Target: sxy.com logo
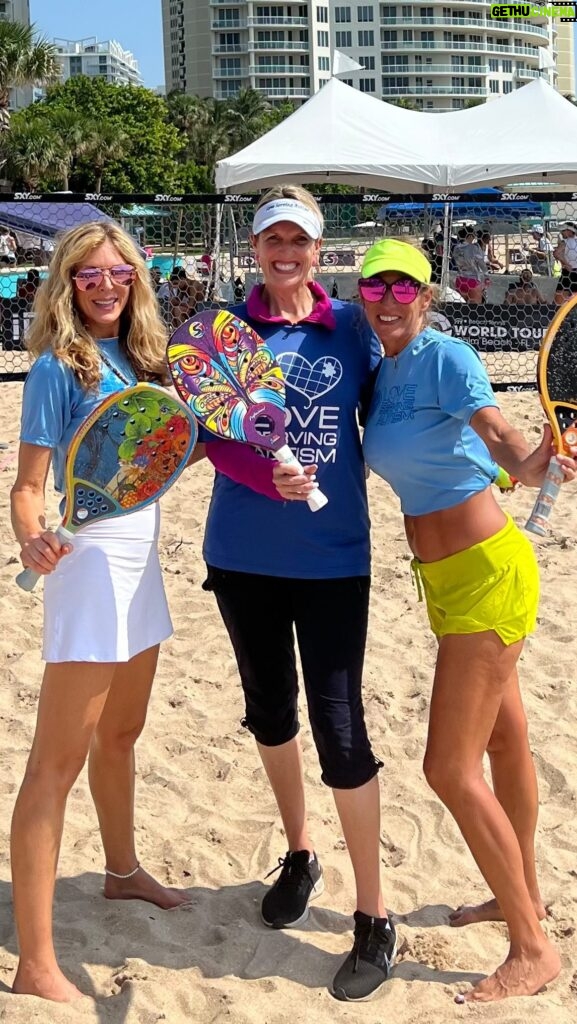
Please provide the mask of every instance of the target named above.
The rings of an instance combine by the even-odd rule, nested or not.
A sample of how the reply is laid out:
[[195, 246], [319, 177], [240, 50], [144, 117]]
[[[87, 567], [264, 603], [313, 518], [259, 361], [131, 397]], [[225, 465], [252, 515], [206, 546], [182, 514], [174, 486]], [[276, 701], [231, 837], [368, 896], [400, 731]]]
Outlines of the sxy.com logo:
[[577, 3], [527, 3], [523, 4], [492, 4], [490, 11], [491, 17], [495, 19], [522, 18], [527, 18], [545, 15], [560, 19], [564, 22], [577, 22]]

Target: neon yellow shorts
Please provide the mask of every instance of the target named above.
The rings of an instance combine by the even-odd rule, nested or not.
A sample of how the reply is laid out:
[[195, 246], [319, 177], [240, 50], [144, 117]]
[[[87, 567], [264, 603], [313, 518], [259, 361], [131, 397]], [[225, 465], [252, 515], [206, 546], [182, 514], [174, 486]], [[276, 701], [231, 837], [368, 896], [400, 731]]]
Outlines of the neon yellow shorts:
[[437, 637], [453, 634], [467, 634], [494, 630], [506, 646], [523, 638], [535, 628], [539, 597], [539, 572], [532, 545], [508, 515], [508, 521], [504, 528], [489, 539], [441, 560], [425, 563], [413, 558], [411, 566], [417, 585], [420, 601], [424, 591], [431, 628]]

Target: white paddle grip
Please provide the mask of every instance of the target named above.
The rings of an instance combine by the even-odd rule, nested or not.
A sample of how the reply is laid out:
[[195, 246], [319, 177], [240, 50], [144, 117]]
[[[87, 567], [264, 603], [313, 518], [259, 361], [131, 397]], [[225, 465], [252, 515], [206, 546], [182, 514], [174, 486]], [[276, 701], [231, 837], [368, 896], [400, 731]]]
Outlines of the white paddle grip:
[[[303, 468], [289, 446], [285, 444], [281, 448], [274, 452], [275, 457], [281, 464], [295, 466], [302, 474]], [[327, 498], [318, 488], [311, 492], [307, 499], [307, 504], [312, 511], [317, 511], [324, 507], [328, 502]]]
[[526, 530], [540, 536], [546, 536], [546, 529], [549, 518], [558, 495], [564, 478], [564, 471], [555, 456], [550, 461], [545, 478], [531, 514], [526, 524]]
[[[25, 568], [16, 578], [16, 583], [21, 589], [27, 592], [31, 592], [35, 587], [42, 574], [38, 573], [34, 570], [30, 568]], [[54, 532], [62, 544], [70, 544], [73, 539], [73, 534], [66, 530], [64, 526], [60, 525]]]

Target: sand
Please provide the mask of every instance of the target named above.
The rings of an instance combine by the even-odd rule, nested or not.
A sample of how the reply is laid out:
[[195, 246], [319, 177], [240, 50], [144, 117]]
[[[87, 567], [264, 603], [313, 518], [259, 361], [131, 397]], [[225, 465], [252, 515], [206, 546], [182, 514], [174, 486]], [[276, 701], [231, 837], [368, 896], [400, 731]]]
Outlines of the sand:
[[[0, 453], [0, 660], [3, 674], [0, 698], [0, 1020], [12, 1024], [86, 1022], [105, 1024], [289, 1024], [362, 1024], [433, 1024], [469, 1019], [516, 1024], [574, 1024], [577, 992], [576, 878], [577, 697], [575, 687], [575, 606], [577, 563], [577, 490], [564, 492], [555, 511], [550, 536], [538, 545], [544, 585], [538, 631], [527, 643], [520, 668], [541, 795], [538, 858], [542, 887], [550, 912], [546, 927], [562, 954], [562, 976], [537, 997], [472, 1008], [455, 1005], [453, 995], [502, 961], [508, 947], [503, 924], [489, 923], [456, 930], [448, 926], [448, 911], [463, 901], [482, 900], [486, 888], [452, 820], [426, 784], [421, 773], [435, 645], [409, 579], [409, 561], [396, 501], [379, 479], [369, 479], [374, 544], [374, 584], [365, 683], [367, 717], [374, 748], [386, 763], [382, 774], [382, 869], [387, 903], [397, 922], [402, 955], [384, 995], [368, 1005], [339, 1004], [325, 990], [351, 941], [353, 877], [330, 793], [322, 784], [308, 725], [302, 732], [312, 835], [325, 870], [326, 889], [302, 929], [283, 932], [268, 931], [258, 919], [265, 876], [285, 851], [285, 842], [251, 735], [241, 728], [242, 704], [235, 663], [212, 596], [203, 592], [202, 534], [213, 473], [207, 464], [193, 469], [164, 500], [161, 556], [176, 633], [163, 647], [146, 729], [138, 745], [137, 836], [140, 860], [165, 883], [187, 887], [194, 906], [189, 910], [164, 913], [143, 902], [112, 903], [102, 898], [103, 858], [84, 771], [70, 796], [60, 864], [55, 913], [56, 946], [64, 970], [91, 999], [69, 1007], [9, 994], [17, 960], [11, 909], [8, 839], [11, 812], [33, 733], [40, 676], [41, 598], [23, 593], [14, 585], [18, 552], [9, 526], [8, 497], [15, 474], [21, 383], [1, 383], [0, 438], [10, 446]], [[536, 441], [541, 418], [536, 394], [502, 395], [505, 413]], [[522, 489], [500, 500], [522, 524], [533, 504], [533, 493]]]

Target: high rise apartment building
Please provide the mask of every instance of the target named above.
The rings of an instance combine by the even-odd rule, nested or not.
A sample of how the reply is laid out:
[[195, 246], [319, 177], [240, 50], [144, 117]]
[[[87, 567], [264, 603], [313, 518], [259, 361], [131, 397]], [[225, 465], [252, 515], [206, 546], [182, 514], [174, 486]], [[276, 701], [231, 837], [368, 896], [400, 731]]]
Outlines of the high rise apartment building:
[[460, 109], [473, 100], [489, 100], [507, 93], [541, 75], [564, 92], [574, 92], [573, 30], [547, 15], [501, 20], [490, 19], [490, 3], [485, 0], [430, 0], [426, 3], [338, 3], [333, 0], [317, 0], [311, 3], [264, 4], [246, 0], [162, 0], [166, 83], [167, 92], [176, 89], [204, 97], [228, 98], [249, 87], [260, 91], [274, 103], [287, 99], [303, 102], [330, 78], [332, 50], [339, 49], [364, 67], [344, 79], [363, 91], [385, 100], [408, 100], [421, 110], [433, 112]]
[[54, 39], [54, 43], [62, 69], [61, 81], [80, 75], [100, 78], [112, 84], [141, 86], [144, 84], [137, 60], [131, 52], [126, 50], [117, 42], [113, 40], [99, 42], [95, 36], [79, 40]]

